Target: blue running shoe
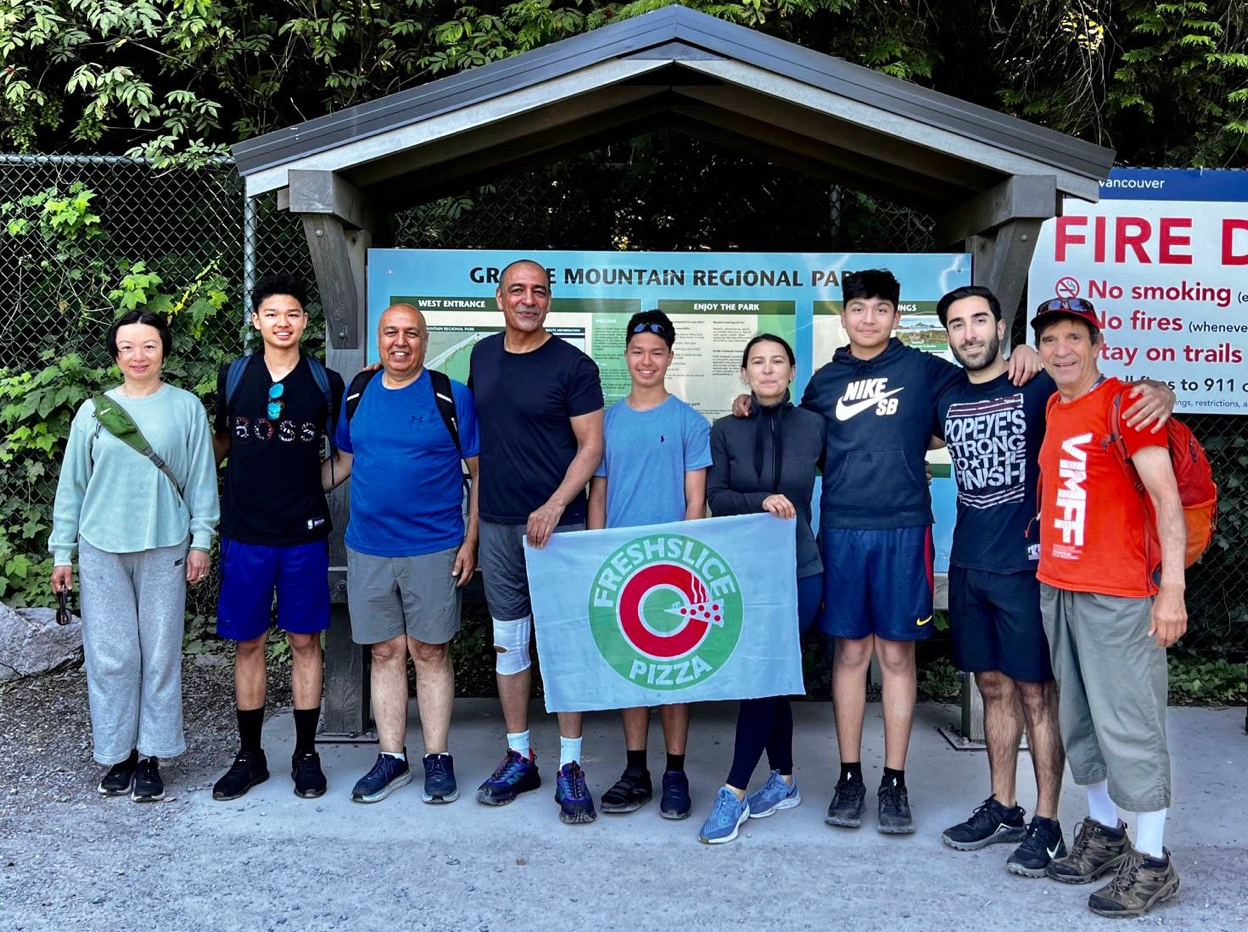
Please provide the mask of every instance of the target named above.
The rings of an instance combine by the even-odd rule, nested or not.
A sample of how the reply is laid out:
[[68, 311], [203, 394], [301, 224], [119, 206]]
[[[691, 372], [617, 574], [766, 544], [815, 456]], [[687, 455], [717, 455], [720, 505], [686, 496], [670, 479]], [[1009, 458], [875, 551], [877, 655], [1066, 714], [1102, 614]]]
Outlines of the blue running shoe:
[[371, 770], [355, 784], [352, 793], [352, 802], [373, 803], [383, 800], [395, 790], [408, 784], [411, 779], [411, 772], [407, 761], [385, 754], [379, 754], [376, 762]]
[[561, 767], [557, 780], [555, 799], [561, 807], [560, 820], [566, 824], [586, 824], [594, 821], [596, 817], [592, 797], [588, 791], [583, 771], [577, 762], [571, 762]]
[[690, 815], [692, 807], [687, 776], [684, 771], [666, 771], [662, 778], [662, 793], [660, 807], [661, 816], [666, 819], [675, 820], [685, 819]]
[[737, 837], [739, 826], [747, 820], [750, 814], [749, 802], [738, 800], [734, 793], [726, 787], [721, 787], [716, 795], [711, 812], [700, 832], [699, 841], [708, 844], [717, 844], [729, 842]]
[[499, 806], [507, 804], [515, 800], [520, 793], [538, 789], [542, 783], [532, 750], [527, 758], [510, 748], [491, 776], [479, 786], [477, 793], [477, 802], [488, 805]]
[[460, 798], [454, 773], [452, 756], [444, 753], [426, 755], [423, 759], [425, 778], [422, 796], [423, 802], [433, 804], [450, 803]]
[[754, 793], [749, 795], [746, 801], [749, 807], [751, 820], [769, 817], [777, 811], [796, 807], [800, 804], [801, 798], [795, 781], [791, 784], [785, 783], [778, 770], [772, 770], [766, 784]]

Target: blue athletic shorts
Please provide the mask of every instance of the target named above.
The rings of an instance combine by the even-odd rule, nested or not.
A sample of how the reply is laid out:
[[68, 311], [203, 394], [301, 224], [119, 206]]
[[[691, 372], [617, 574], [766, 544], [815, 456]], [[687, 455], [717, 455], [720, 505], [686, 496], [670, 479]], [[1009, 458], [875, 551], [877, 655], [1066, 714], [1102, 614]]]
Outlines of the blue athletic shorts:
[[278, 627], [289, 633], [316, 633], [329, 628], [330, 613], [328, 544], [325, 540], [289, 546], [256, 545], [233, 541], [223, 537], [221, 541], [222, 580], [218, 605], [217, 634], [222, 637], [237, 641], [251, 640], [267, 632], [273, 621], [274, 593], [277, 601], [276, 618]]
[[1049, 649], [1040, 610], [1040, 588], [1034, 572], [1026, 571], [1002, 574], [951, 566], [949, 572], [949, 618], [953, 643], [953, 657], [956, 668], [969, 672], [999, 671], [1012, 679], [1025, 682], [1041, 683], [1053, 680]]
[[824, 605], [819, 625], [826, 635], [837, 638], [858, 640], [873, 634], [886, 640], [915, 641], [930, 638], [933, 631], [933, 549], [930, 526], [895, 529], [849, 529], [821, 528], [820, 545], [824, 567], [823, 584]]

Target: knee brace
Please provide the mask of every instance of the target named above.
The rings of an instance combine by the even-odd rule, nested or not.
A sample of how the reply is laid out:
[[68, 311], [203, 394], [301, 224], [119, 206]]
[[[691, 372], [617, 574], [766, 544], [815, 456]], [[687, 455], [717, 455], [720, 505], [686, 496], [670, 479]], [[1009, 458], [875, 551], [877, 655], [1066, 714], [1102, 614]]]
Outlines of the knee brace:
[[493, 619], [494, 648], [496, 652], [496, 672], [503, 675], [514, 675], [522, 672], [530, 667], [530, 642], [532, 626], [531, 617], [526, 616], [520, 619], [507, 621]]

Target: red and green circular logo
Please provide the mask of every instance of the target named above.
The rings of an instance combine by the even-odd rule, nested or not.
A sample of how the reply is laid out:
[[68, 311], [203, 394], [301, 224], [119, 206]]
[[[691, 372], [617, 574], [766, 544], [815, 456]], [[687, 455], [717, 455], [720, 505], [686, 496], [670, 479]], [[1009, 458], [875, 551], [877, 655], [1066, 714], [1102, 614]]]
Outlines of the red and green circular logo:
[[591, 590], [589, 616], [595, 644], [614, 671], [639, 687], [679, 691], [710, 678], [728, 661], [741, 635], [742, 605], [738, 580], [725, 559], [699, 540], [674, 533], [636, 538], [616, 549], [597, 570]]

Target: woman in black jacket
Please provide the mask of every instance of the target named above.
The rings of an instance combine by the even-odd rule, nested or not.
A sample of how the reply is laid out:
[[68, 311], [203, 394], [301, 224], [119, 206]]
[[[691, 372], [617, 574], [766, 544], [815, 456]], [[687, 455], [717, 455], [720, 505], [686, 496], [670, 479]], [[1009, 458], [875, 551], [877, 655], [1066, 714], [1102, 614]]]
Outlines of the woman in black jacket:
[[[796, 370], [793, 350], [783, 338], [763, 333], [747, 342], [742, 359], [742, 378], [751, 387], [751, 417], [739, 419], [730, 415], [715, 421], [711, 431], [712, 463], [707, 481], [707, 500], [714, 516], [767, 512], [781, 519], [795, 519], [799, 629], [804, 633], [815, 617], [822, 595], [822, 564], [811, 527], [811, 504], [814, 482], [824, 452], [825, 424], [823, 416], [793, 406], [788, 392]], [[742, 700], [737, 724], [734, 757], [728, 779], [715, 798], [712, 811], [701, 831], [700, 840], [711, 844], [732, 841], [746, 818], [763, 818], [800, 804], [800, 795], [792, 775], [792, 713], [787, 696]], [[745, 789], [765, 749], [772, 769], [765, 785], [747, 797]]]

